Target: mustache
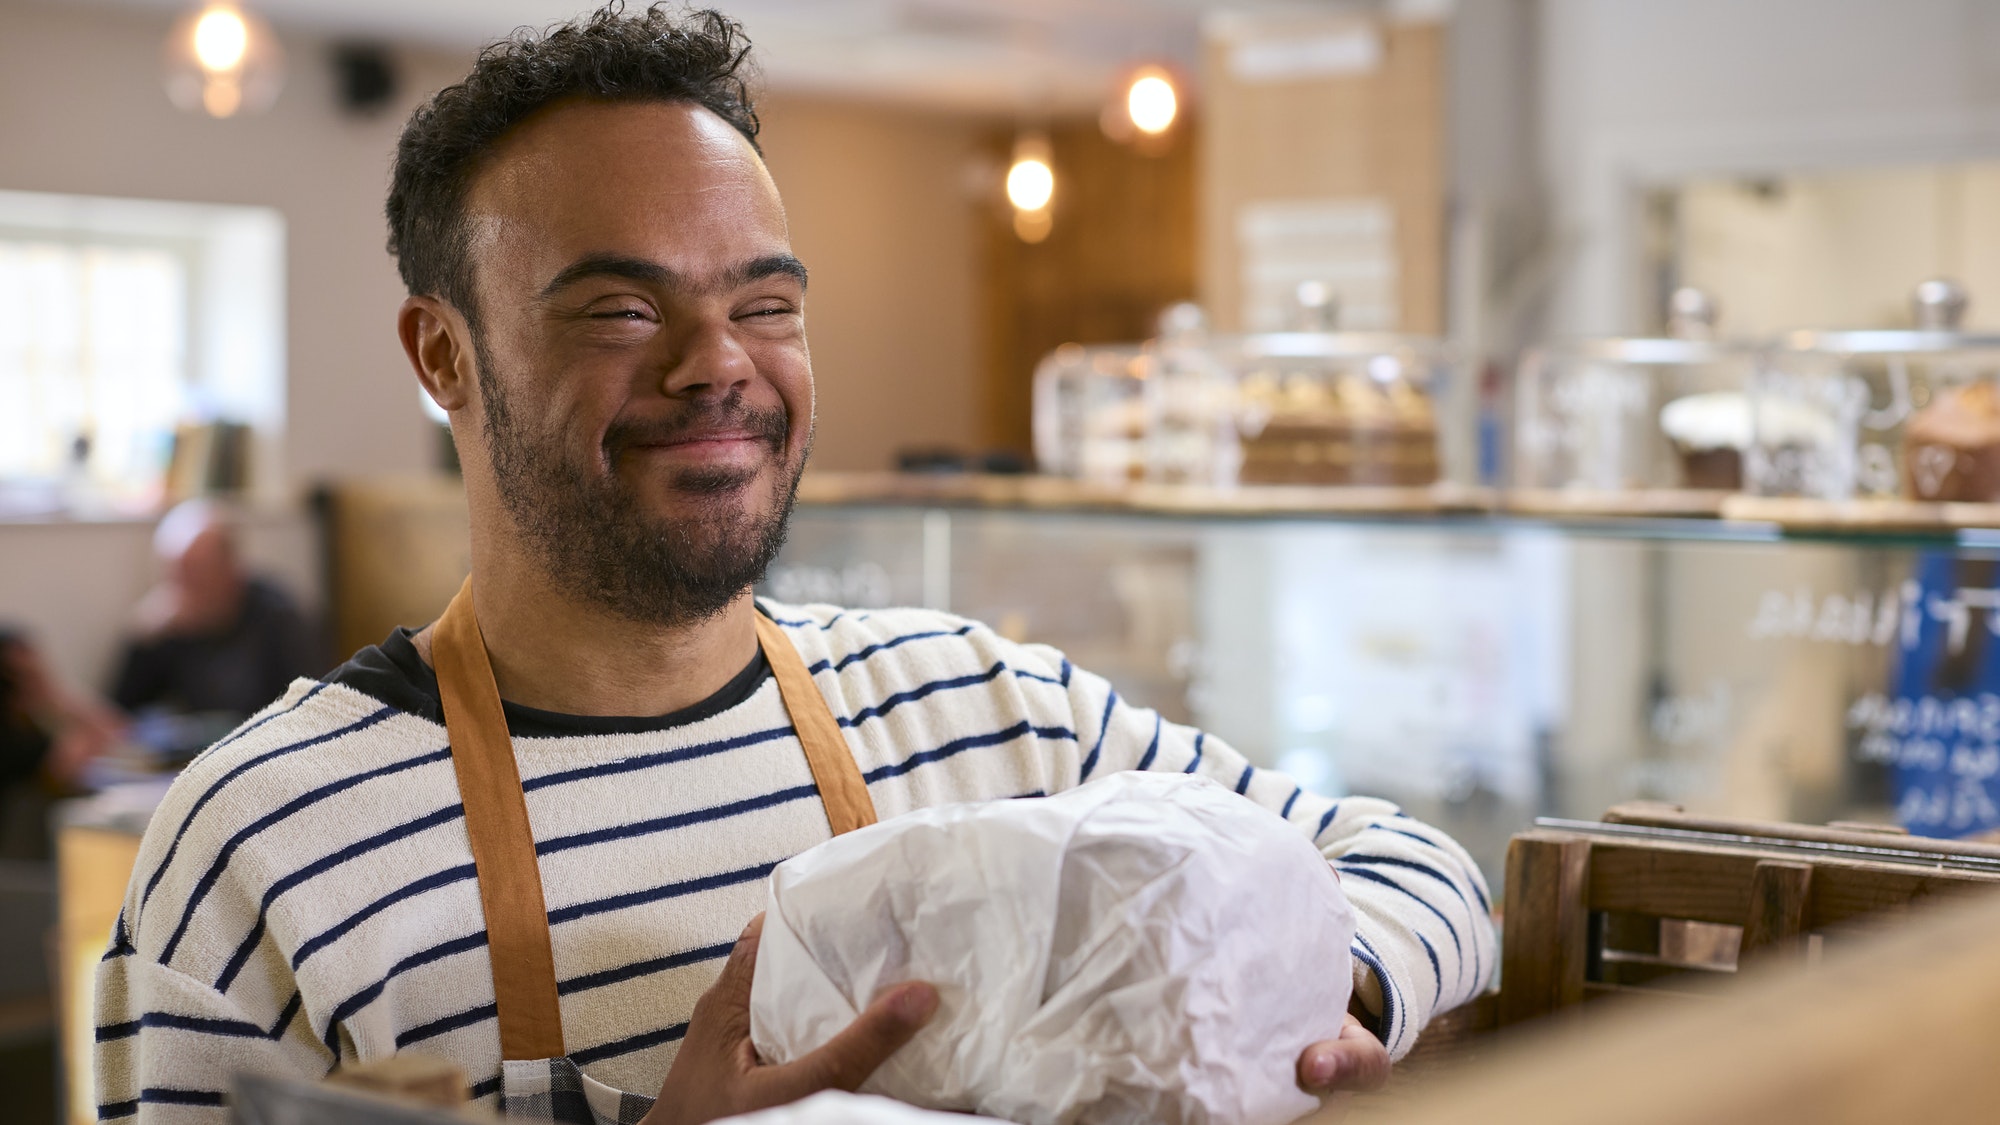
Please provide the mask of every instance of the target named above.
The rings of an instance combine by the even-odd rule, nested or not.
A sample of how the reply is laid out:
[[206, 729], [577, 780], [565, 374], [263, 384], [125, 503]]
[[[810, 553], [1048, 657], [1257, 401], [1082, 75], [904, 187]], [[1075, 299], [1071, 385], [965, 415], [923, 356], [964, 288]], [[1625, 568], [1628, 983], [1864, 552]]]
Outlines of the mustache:
[[723, 402], [691, 406], [673, 417], [618, 420], [608, 426], [601, 445], [607, 456], [612, 458], [633, 447], [664, 445], [699, 439], [707, 435], [728, 432], [744, 432], [780, 451], [789, 435], [789, 413], [781, 407], [762, 409], [750, 407], [732, 398]]

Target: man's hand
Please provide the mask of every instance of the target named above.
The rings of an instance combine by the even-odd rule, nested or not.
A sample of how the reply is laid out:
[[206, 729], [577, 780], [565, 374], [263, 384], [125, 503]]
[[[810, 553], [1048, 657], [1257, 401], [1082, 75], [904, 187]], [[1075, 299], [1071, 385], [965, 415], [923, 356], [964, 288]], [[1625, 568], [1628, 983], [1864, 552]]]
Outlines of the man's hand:
[[939, 1003], [936, 988], [916, 981], [886, 989], [848, 1027], [814, 1052], [780, 1066], [761, 1062], [750, 1039], [749, 1006], [752, 978], [764, 918], [760, 913], [741, 935], [717, 981], [696, 1003], [687, 1032], [654, 1106], [642, 1125], [692, 1125], [790, 1102], [831, 1087], [852, 1091], [930, 1020]]
[[1302, 1091], [1321, 1096], [1341, 1092], [1365, 1092], [1381, 1088], [1389, 1078], [1391, 1062], [1387, 1049], [1360, 1021], [1354, 1013], [1348, 1012], [1338, 1038], [1310, 1045], [1301, 1055], [1297, 1067], [1297, 1080]]

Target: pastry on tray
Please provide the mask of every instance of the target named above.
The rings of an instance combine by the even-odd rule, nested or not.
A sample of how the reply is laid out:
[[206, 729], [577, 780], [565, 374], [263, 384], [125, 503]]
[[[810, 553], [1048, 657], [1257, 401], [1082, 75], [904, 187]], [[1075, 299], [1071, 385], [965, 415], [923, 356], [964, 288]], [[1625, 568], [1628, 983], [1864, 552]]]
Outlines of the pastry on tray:
[[1939, 390], [1930, 403], [1912, 415], [1904, 428], [1903, 451], [1906, 490], [1914, 499], [1930, 501], [1987, 502], [2000, 500], [2000, 389], [1991, 381], [1978, 381], [1967, 386]]
[[1737, 492], [1744, 486], [1744, 456], [1760, 435], [1767, 449], [1815, 451], [1834, 439], [1835, 424], [1826, 415], [1803, 404], [1767, 397], [1756, 410], [1749, 396], [1740, 392], [1709, 392], [1673, 399], [1660, 411], [1660, 426], [1680, 458], [1683, 488]]
[[1429, 397], [1406, 382], [1383, 383], [1362, 374], [1347, 374], [1330, 381], [1296, 373], [1282, 379], [1262, 372], [1245, 379], [1242, 388], [1244, 422], [1240, 479], [1245, 483], [1421, 486], [1438, 478], [1436, 419]]

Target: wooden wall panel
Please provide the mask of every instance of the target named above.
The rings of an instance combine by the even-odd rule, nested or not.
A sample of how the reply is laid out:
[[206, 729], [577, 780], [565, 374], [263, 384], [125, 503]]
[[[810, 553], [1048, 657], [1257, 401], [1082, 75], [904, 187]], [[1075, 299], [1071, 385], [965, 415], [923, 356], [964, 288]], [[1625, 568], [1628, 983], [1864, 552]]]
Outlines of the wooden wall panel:
[[[1153, 155], [1112, 142], [1093, 119], [1059, 123], [1049, 130], [1057, 181], [1052, 232], [1039, 244], [1024, 243], [1013, 231], [1012, 214], [997, 191], [982, 215], [984, 260], [982, 311], [986, 353], [980, 436], [985, 447], [1028, 451], [1030, 442], [1031, 376], [1037, 361], [1060, 344], [1134, 342], [1152, 335], [1157, 314], [1170, 303], [1194, 298], [1197, 285], [1195, 130], [1191, 121], [1178, 122], [1169, 144]], [[1014, 129], [994, 129], [984, 144], [995, 166], [1004, 170], [1011, 157]]]
[[[1201, 164], [1203, 249], [1202, 298], [1220, 329], [1238, 329], [1241, 304], [1235, 224], [1239, 208], [1252, 201], [1374, 197], [1388, 200], [1394, 208], [1399, 274], [1400, 331], [1440, 334], [1444, 326], [1443, 287], [1445, 249], [1446, 39], [1443, 25], [1385, 23], [1379, 26], [1382, 48], [1379, 64], [1365, 72], [1273, 82], [1246, 82], [1230, 73], [1231, 40], [1216, 35], [1205, 45], [1203, 87], [1205, 135]], [[1292, 33], [1299, 36], [1325, 34], [1357, 19], [1348, 15], [1303, 17]], [[1277, 30], [1265, 26], [1257, 35], [1276, 36]]]

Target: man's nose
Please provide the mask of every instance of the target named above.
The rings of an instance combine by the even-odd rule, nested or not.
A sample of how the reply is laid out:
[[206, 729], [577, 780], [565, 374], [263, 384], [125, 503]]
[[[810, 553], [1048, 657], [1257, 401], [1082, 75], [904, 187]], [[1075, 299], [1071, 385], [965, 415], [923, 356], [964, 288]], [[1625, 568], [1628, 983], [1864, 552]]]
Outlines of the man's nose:
[[755, 362], [727, 326], [703, 324], [694, 328], [685, 335], [676, 349], [663, 376], [661, 389], [666, 395], [675, 397], [725, 394], [750, 381], [756, 374]]

